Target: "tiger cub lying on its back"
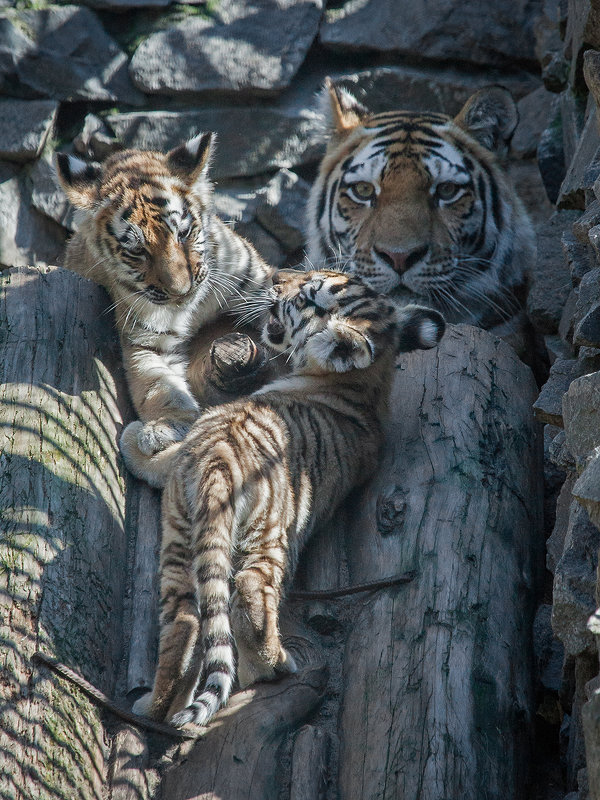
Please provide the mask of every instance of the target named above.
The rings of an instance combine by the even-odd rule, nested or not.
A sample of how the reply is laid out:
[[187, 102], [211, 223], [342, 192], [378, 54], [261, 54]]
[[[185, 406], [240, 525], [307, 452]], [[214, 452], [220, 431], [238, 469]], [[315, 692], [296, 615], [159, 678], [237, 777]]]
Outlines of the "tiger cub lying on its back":
[[506, 152], [518, 120], [517, 106], [508, 91], [496, 85], [476, 92], [454, 119], [439, 113], [393, 110], [373, 114], [344, 89], [328, 80], [323, 98], [327, 129], [327, 149], [309, 197], [307, 254], [310, 262], [338, 264], [364, 278], [372, 288], [404, 302], [425, 303], [441, 311], [449, 322], [463, 322], [485, 328], [506, 339], [529, 364], [534, 335], [524, 309], [535, 250], [534, 232], [526, 212], [499, 158]]
[[200, 412], [198, 395], [202, 395], [201, 375], [195, 397], [191, 387], [190, 342], [199, 329], [218, 318], [224, 309], [241, 304], [242, 292], [247, 296], [267, 285], [272, 271], [249, 244], [214, 214], [212, 186], [207, 176], [213, 134], [200, 134], [165, 154], [151, 151], [126, 150], [110, 156], [103, 164], [89, 164], [67, 154], [57, 154], [57, 175], [71, 203], [85, 212], [85, 216], [67, 248], [65, 266], [104, 286], [112, 298], [131, 398], [143, 425], [137, 427], [136, 447], [144, 454], [149, 455], [182, 438]]
[[[382, 436], [382, 423], [397, 352], [434, 347], [444, 333], [444, 320], [438, 312], [418, 306], [396, 307], [352, 275], [329, 271], [298, 272], [284, 269], [274, 276], [270, 299], [270, 317], [263, 331], [264, 342], [277, 353], [289, 350], [293, 373], [270, 383], [247, 398], [205, 411], [185, 439], [141, 463], [128, 463], [133, 472], [157, 486], [167, 480], [162, 499], [161, 608], [159, 655], [153, 690], [135, 703], [133, 711], [175, 724], [204, 723], [228, 700], [235, 674], [232, 629], [237, 649], [240, 686], [295, 670], [294, 660], [281, 644], [277, 617], [284, 582], [293, 576], [300, 551], [317, 523], [327, 520], [352, 488], [366, 481], [376, 464]], [[206, 676], [201, 694], [194, 698], [201, 674]], [[230, 613], [230, 577], [235, 586]]]

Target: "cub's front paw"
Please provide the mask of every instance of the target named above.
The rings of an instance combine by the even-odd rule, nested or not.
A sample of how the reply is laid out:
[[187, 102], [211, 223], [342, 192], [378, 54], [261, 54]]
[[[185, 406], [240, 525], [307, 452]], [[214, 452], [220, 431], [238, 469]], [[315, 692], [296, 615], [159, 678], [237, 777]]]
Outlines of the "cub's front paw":
[[158, 420], [144, 423], [136, 430], [137, 445], [142, 455], [151, 456], [163, 450], [175, 442], [180, 441], [185, 438], [191, 427], [193, 420], [186, 421], [182, 420], [170, 420], [160, 419]]
[[210, 352], [210, 368], [209, 379], [220, 390], [231, 393], [241, 394], [250, 391], [257, 383], [261, 373], [267, 362], [266, 352], [261, 346], [256, 344], [248, 335], [240, 333], [232, 333], [217, 339], [213, 342]]

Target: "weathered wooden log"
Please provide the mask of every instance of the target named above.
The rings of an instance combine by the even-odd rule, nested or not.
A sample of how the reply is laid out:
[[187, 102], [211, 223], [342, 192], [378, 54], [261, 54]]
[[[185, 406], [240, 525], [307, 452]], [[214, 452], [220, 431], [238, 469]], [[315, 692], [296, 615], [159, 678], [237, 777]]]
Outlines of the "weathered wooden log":
[[340, 721], [339, 788], [341, 800], [404, 799], [514, 800], [525, 797], [532, 713], [531, 636], [536, 566], [541, 562], [541, 440], [530, 409], [537, 392], [531, 374], [504, 343], [468, 325], [450, 328], [436, 351], [403, 356], [392, 392], [384, 455], [377, 476], [311, 544], [303, 566], [304, 588], [331, 585], [340, 576], [353, 585], [412, 570], [417, 574], [413, 582], [376, 593], [353, 604], [345, 646]]
[[163, 800], [209, 800], [218, 798], [238, 800], [279, 800], [286, 777], [281, 761], [281, 746], [290, 730], [302, 723], [318, 704], [323, 694], [327, 680], [326, 670], [322, 666], [312, 668], [277, 683], [259, 684], [234, 696], [228, 705], [209, 726], [200, 740], [194, 745], [182, 745], [185, 757], [184, 763], [166, 772], [161, 787]]
[[[532, 588], [541, 507], [538, 433], [529, 410], [536, 393], [530, 374], [506, 346], [474, 328], [451, 328], [438, 351], [404, 357], [394, 386], [385, 452], [377, 478], [347, 504], [309, 546], [298, 585], [305, 590], [359, 584], [414, 570], [412, 582], [334, 602], [322, 598], [294, 603], [297, 614], [282, 614], [282, 625], [301, 664], [319, 665], [325, 652], [333, 668], [324, 714], [316, 713], [323, 690], [321, 669], [306, 670], [282, 684], [263, 685], [234, 697], [198, 744], [182, 746], [188, 759], [167, 771], [159, 791], [164, 800], [221, 796], [222, 800], [277, 798], [294, 781], [291, 797], [320, 795], [324, 779], [341, 800], [387, 798], [521, 800], [524, 790], [531, 710], [529, 661]], [[157, 774], [142, 734], [122, 726], [116, 735], [109, 769], [101, 712], [70, 685], [29, 660], [38, 647], [75, 668], [109, 694], [114, 694], [121, 655], [128, 650], [128, 665], [118, 681], [123, 689], [150, 685], [156, 634], [157, 493], [125, 481], [115, 445], [128, 403], [111, 319], [101, 313], [108, 303], [103, 291], [67, 272], [22, 269], [0, 275], [0, 370], [4, 384], [1, 409], [2, 463], [0, 494], [4, 540], [1, 553], [3, 670], [0, 686], [0, 796], [48, 798], [101, 797], [109, 781], [113, 798], [150, 798]], [[319, 648], [297, 623], [298, 614], [325, 637], [327, 646]], [[311, 727], [289, 738], [312, 710]], [[127, 548], [127, 530], [138, 531], [137, 541]], [[129, 596], [125, 593], [128, 568], [132, 575]]]
[[63, 270], [22, 268], [0, 273], [0, 501], [2, 540], [0, 548], [1, 657], [0, 700], [0, 796], [17, 800], [34, 797], [43, 800], [102, 797], [104, 792], [106, 744], [101, 711], [69, 683], [30, 659], [38, 648], [78, 670], [110, 696], [114, 692], [123, 641], [122, 623], [128, 547], [125, 529], [125, 481], [115, 445], [124, 410], [128, 405], [111, 318], [102, 313], [109, 303], [107, 295], [95, 285]]

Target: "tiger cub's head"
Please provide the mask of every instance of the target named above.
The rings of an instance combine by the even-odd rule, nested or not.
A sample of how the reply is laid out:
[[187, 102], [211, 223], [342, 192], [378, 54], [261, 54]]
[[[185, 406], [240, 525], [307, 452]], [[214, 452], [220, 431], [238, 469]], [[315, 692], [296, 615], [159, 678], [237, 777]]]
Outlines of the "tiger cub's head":
[[270, 290], [270, 316], [263, 330], [263, 341], [276, 352], [289, 351], [294, 371], [317, 374], [367, 368], [384, 353], [406, 352], [434, 347], [439, 341], [445, 329], [444, 319], [437, 311], [424, 307], [411, 305], [399, 308], [386, 297], [378, 294], [369, 287], [356, 275], [334, 271], [311, 271], [281, 270], [273, 276], [273, 286]]
[[202, 285], [208, 275], [210, 256], [208, 241], [212, 203], [212, 189], [207, 177], [212, 133], [198, 135], [167, 153], [128, 149], [110, 156], [103, 164], [87, 163], [71, 155], [57, 154], [56, 164], [58, 177], [71, 203], [76, 207], [85, 210], [85, 216], [67, 251], [67, 267], [81, 273], [103, 285], [112, 292], [143, 298], [154, 306], [171, 304], [180, 305], [202, 293]]
[[345, 90], [328, 82], [324, 100], [328, 122], [327, 149], [308, 203], [308, 258], [314, 263], [337, 263], [363, 277], [373, 289], [409, 300], [422, 299], [442, 310], [448, 319], [491, 327], [515, 313], [525, 300], [526, 276], [533, 254], [533, 232], [525, 211], [496, 156], [506, 151], [519, 117], [510, 92], [497, 86], [476, 92], [454, 119], [442, 114], [395, 111], [372, 114]]

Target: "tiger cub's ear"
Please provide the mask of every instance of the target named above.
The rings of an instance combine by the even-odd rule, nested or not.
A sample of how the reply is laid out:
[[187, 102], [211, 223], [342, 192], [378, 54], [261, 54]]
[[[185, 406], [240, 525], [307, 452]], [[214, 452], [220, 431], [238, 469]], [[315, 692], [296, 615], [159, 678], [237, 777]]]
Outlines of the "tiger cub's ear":
[[167, 162], [173, 174], [184, 181], [190, 187], [201, 177], [205, 176], [208, 169], [215, 134], [210, 133], [200, 133], [183, 144], [173, 149], [167, 153]]
[[76, 207], [89, 209], [95, 206], [97, 199], [97, 191], [102, 169], [99, 164], [86, 162], [74, 156], [63, 153], [57, 153], [55, 159], [55, 165], [58, 178], [70, 202]]
[[310, 337], [306, 343], [307, 360], [309, 365], [313, 364], [329, 372], [346, 372], [352, 369], [362, 369], [373, 363], [375, 356], [375, 347], [368, 337], [338, 318], [332, 316], [325, 329]]
[[333, 83], [332, 79], [326, 77], [321, 103], [322, 110], [328, 129], [336, 135], [342, 137], [346, 135], [356, 128], [369, 113], [368, 109], [357, 100], [345, 89]]
[[455, 124], [464, 130], [487, 149], [502, 155], [507, 151], [519, 119], [517, 107], [511, 93], [506, 89], [500, 86], [491, 86], [478, 91], [468, 99], [465, 105], [454, 120]]

